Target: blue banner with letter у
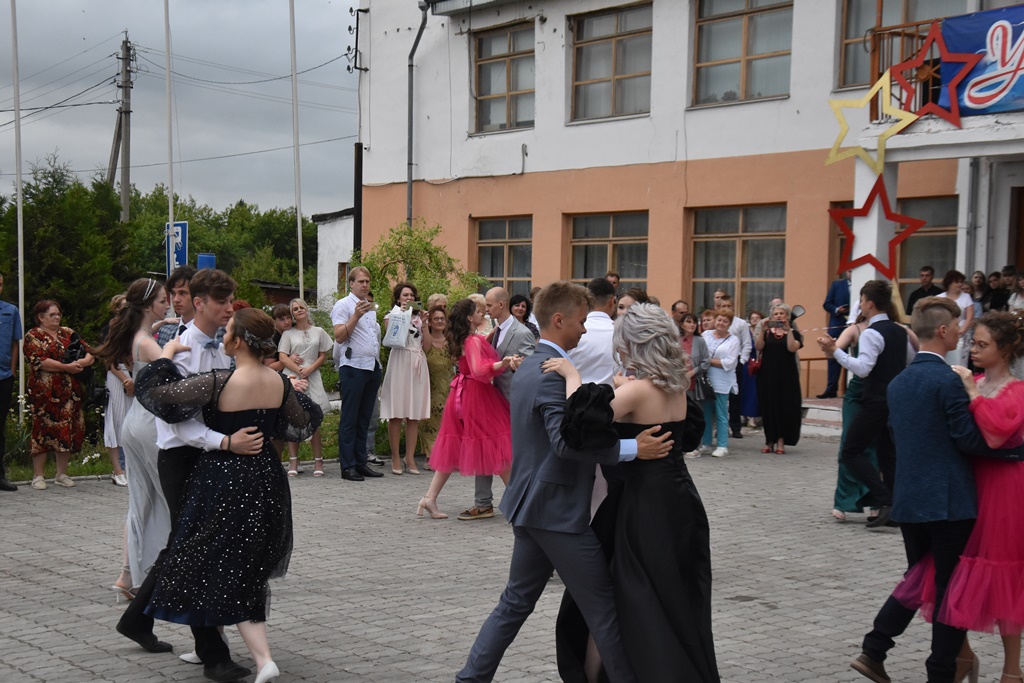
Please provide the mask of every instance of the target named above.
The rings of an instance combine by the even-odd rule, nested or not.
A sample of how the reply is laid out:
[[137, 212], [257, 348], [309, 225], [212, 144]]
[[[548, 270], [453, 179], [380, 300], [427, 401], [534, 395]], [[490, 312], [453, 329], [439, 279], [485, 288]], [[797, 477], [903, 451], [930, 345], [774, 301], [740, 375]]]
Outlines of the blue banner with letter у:
[[[1010, 7], [943, 19], [942, 33], [948, 52], [978, 54], [984, 55], [981, 60], [958, 85], [956, 90], [961, 115], [965, 116], [1024, 110], [1024, 13], [1024, 5]], [[960, 61], [941, 64], [942, 89], [938, 105], [948, 108], [950, 104], [946, 87], [964, 66]]]

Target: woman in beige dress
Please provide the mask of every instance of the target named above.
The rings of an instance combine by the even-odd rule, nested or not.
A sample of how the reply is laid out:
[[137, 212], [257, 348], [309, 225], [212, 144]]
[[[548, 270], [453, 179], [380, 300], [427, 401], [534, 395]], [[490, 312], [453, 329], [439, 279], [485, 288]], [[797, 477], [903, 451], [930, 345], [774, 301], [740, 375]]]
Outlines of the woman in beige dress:
[[447, 326], [447, 313], [443, 306], [433, 306], [428, 311], [428, 331], [425, 336], [426, 340], [426, 355], [430, 384], [430, 418], [422, 421], [419, 426], [419, 436], [422, 452], [427, 454], [428, 460], [439, 430], [444, 405], [447, 399], [454, 373], [454, 365], [448, 353], [448, 347], [444, 332]]

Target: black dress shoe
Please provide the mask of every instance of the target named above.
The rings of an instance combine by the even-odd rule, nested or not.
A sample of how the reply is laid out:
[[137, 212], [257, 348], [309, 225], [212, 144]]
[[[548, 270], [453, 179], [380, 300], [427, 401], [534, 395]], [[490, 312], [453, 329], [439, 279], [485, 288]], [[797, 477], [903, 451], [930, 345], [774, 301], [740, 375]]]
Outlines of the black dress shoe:
[[165, 653], [173, 651], [173, 645], [159, 640], [152, 632], [144, 634], [135, 634], [130, 632], [119, 623], [116, 627], [117, 632], [135, 642], [146, 651], [152, 653]]
[[731, 438], [738, 439], [740, 439], [745, 438], [739, 429], [732, 431]]
[[834, 393], [826, 392], [824, 393], [816, 396], [817, 399], [827, 399], [836, 398], [838, 394]]
[[18, 487], [5, 479], [0, 479], [0, 491], [6, 491], [13, 492], [18, 490]]
[[358, 465], [353, 469], [360, 475], [365, 478], [370, 478], [383, 477], [383, 473], [377, 471], [372, 469], [366, 465]]
[[884, 505], [879, 508], [877, 515], [869, 519], [865, 526], [868, 528], [875, 528], [888, 525], [890, 519], [892, 507], [888, 505]]
[[342, 479], [359, 482], [364, 481], [364, 477], [358, 473], [356, 468], [348, 468], [342, 470]]
[[228, 660], [209, 666], [204, 666], [204, 676], [209, 679], [221, 683], [227, 683], [245, 678], [251, 674], [251, 670], [228, 659]]

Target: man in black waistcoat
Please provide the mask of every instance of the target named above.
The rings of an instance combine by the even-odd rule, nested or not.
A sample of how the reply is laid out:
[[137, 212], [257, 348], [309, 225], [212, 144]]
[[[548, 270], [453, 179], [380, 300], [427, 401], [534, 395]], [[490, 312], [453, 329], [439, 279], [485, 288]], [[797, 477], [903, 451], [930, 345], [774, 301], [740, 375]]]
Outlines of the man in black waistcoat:
[[[886, 525], [890, 518], [896, 466], [896, 452], [888, 424], [889, 412], [887, 397], [888, 385], [906, 366], [913, 358], [915, 350], [909, 343], [907, 329], [890, 319], [892, 289], [888, 282], [873, 279], [863, 286], [860, 293], [860, 310], [868, 320], [869, 326], [860, 336], [858, 357], [851, 356], [837, 347], [834, 339], [827, 335], [818, 338], [819, 345], [824, 353], [850, 372], [864, 379], [862, 406], [849, 425], [840, 458], [855, 477], [864, 483], [880, 505], [878, 515], [867, 523], [867, 527], [872, 528]], [[866, 453], [871, 444], [875, 445], [879, 466], [875, 469]]]

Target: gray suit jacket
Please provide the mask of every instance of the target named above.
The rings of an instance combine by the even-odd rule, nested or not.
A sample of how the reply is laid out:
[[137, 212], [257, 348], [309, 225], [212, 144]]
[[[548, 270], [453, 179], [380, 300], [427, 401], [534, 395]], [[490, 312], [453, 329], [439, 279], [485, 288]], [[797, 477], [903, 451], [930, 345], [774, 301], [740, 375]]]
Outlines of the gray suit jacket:
[[540, 366], [547, 358], [558, 357], [557, 350], [546, 344], [538, 344], [535, 353], [525, 359], [513, 379], [511, 413], [513, 460], [512, 471], [500, 507], [507, 520], [514, 525], [567, 533], [583, 533], [589, 526], [596, 463], [613, 465], [619, 462], [619, 442], [607, 449], [577, 452], [565, 445], [560, 433], [565, 404], [565, 380], [556, 373], [542, 373]]
[[[502, 333], [498, 341], [497, 352], [500, 358], [512, 355], [530, 356], [538, 344], [530, 330], [512, 316], [508, 330]], [[512, 380], [515, 373], [507, 370], [493, 379], [493, 383], [502, 393], [506, 399], [510, 400]]]

